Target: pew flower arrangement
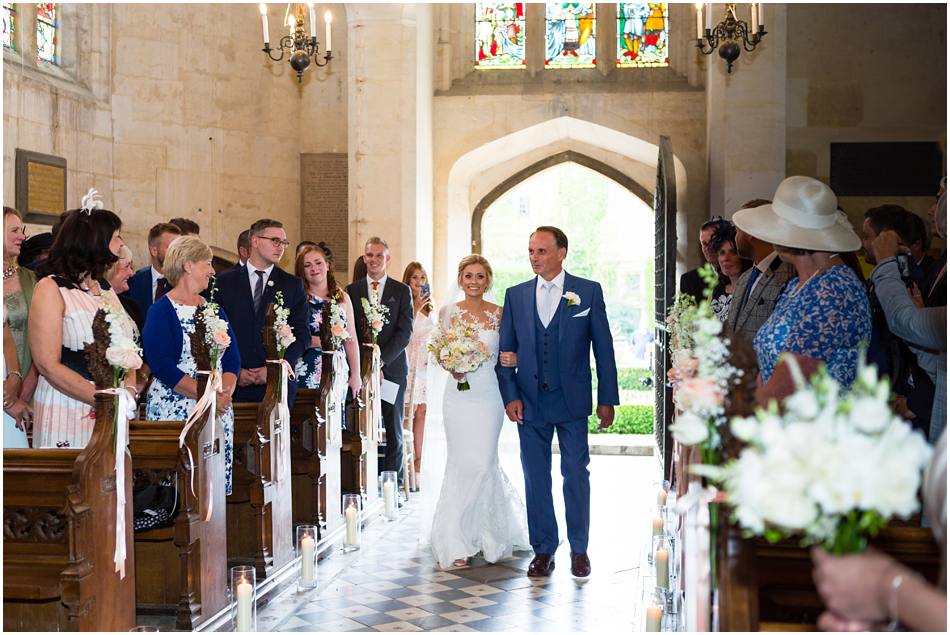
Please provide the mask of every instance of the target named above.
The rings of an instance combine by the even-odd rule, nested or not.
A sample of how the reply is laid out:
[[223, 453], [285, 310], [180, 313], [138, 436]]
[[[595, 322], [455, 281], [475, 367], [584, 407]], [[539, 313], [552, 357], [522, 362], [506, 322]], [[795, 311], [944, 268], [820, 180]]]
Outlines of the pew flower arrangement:
[[212, 278], [212, 284], [209, 295], [210, 300], [204, 304], [201, 310], [201, 314], [205, 327], [205, 338], [210, 356], [210, 367], [213, 371], [218, 368], [218, 362], [226, 349], [230, 346], [231, 340], [228, 330], [228, 323], [219, 315], [219, 306], [214, 297], [217, 289], [216, 280]]
[[375, 344], [378, 336], [384, 326], [388, 321], [389, 308], [381, 304], [378, 298], [370, 299], [363, 296], [361, 303], [365, 317], [370, 328], [373, 343]]
[[288, 322], [290, 311], [284, 304], [283, 293], [278, 290], [275, 294], [274, 312], [275, 316], [274, 323], [274, 329], [276, 337], [278, 358], [283, 359], [286, 352], [290, 345], [296, 341], [293, 331]]
[[771, 542], [790, 536], [800, 536], [804, 545], [818, 544], [833, 555], [864, 551], [868, 538], [874, 536], [893, 516], [906, 518], [918, 510], [917, 491], [932, 450], [921, 434], [892, 412], [888, 402], [890, 389], [887, 379], [878, 377], [876, 366], [865, 364], [862, 357], [853, 389], [845, 395], [823, 368], [807, 383], [794, 359], [788, 359], [797, 390], [786, 402], [783, 415], [774, 407], [758, 411], [754, 417], [736, 418], [731, 422], [732, 434], [747, 445], [736, 459], [721, 467], [703, 466], [702, 473], [722, 483], [734, 517], [747, 535], [761, 535]]
[[335, 296], [330, 299], [329, 317], [331, 350], [334, 351], [338, 350], [345, 340], [349, 339], [350, 335], [346, 327], [346, 317], [345, 308], [340, 297]]
[[111, 366], [113, 374], [113, 387], [120, 388], [129, 370], [137, 370], [142, 366], [141, 349], [134, 341], [129, 319], [122, 308], [118, 298], [112, 290], [102, 292], [102, 301], [109, 337], [106, 358]]
[[458, 391], [470, 390], [470, 385], [464, 375], [477, 369], [493, 355], [486, 345], [479, 339], [479, 329], [477, 325], [464, 322], [457, 316], [453, 316], [448, 326], [440, 325], [434, 330], [427, 345], [428, 350], [432, 353], [441, 367], [451, 373], [463, 375], [457, 386]]

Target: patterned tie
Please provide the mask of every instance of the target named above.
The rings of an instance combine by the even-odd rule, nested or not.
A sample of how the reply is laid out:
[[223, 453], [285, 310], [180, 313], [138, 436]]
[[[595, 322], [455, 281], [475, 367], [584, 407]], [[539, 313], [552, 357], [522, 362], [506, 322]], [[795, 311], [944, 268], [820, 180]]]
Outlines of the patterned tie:
[[374, 280], [371, 284], [372, 292], [372, 298], [373, 300], [378, 302], [378, 292], [379, 282]]
[[164, 296], [168, 292], [169, 288], [168, 282], [165, 277], [161, 277], [157, 279], [153, 302], [156, 302]]
[[255, 312], [259, 311], [263, 293], [265, 271], [259, 270], [254, 270], [258, 277], [253, 294], [253, 300]]

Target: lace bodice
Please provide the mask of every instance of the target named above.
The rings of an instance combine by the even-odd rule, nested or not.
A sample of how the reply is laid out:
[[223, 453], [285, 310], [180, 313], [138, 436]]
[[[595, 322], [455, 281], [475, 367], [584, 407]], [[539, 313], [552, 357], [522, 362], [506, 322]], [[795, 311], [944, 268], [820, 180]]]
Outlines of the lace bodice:
[[476, 313], [468, 311], [455, 304], [443, 308], [440, 312], [440, 323], [445, 327], [454, 319], [458, 319], [467, 324], [476, 326], [479, 331], [479, 339], [486, 344], [492, 354], [492, 359], [482, 364], [476, 372], [482, 372], [488, 370], [494, 374], [494, 363], [498, 356], [500, 339], [499, 334], [502, 312], [502, 307], [492, 310], [486, 310], [480, 313]]

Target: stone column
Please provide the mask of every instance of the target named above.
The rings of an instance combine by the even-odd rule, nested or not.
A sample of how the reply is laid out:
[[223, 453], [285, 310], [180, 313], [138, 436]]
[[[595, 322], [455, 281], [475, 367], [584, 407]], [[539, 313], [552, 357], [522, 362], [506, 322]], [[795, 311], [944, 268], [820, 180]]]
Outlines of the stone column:
[[[779, 182], [785, 178], [786, 142], [786, 4], [765, 4], [765, 28], [768, 33], [756, 50], [750, 53], [743, 50], [731, 73], [727, 74], [725, 61], [714, 51], [706, 60], [708, 173], [709, 177], [709, 216], [718, 215], [729, 217], [745, 202], [754, 198], [771, 198]], [[712, 4], [712, 21], [714, 26], [724, 15], [724, 4]], [[738, 19], [749, 21], [749, 4], [736, 5]]]

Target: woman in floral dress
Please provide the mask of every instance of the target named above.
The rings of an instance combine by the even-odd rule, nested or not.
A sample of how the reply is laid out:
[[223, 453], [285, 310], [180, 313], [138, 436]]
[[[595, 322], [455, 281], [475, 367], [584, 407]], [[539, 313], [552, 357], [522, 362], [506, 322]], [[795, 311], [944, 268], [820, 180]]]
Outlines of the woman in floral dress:
[[[198, 398], [197, 365], [191, 349], [190, 335], [195, 332], [195, 315], [207, 302], [202, 296], [214, 274], [211, 249], [196, 236], [180, 236], [169, 246], [164, 263], [165, 278], [173, 288], [149, 309], [143, 334], [145, 357], [152, 370], [154, 379], [147, 394], [146, 407], [146, 421], [184, 421], [190, 416]], [[231, 494], [232, 480], [234, 418], [231, 400], [241, 366], [234, 333], [228, 324], [230, 343], [219, 358], [217, 370], [222, 373], [222, 387], [216, 398], [217, 422], [224, 430], [226, 493]], [[219, 307], [218, 316], [227, 322], [227, 317]]]

